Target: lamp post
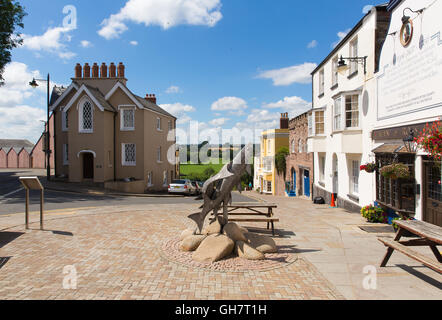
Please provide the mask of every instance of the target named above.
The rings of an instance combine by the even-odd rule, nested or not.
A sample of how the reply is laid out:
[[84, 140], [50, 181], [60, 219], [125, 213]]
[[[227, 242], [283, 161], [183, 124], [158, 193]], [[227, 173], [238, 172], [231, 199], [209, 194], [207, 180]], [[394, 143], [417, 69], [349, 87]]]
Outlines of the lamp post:
[[50, 161], [51, 150], [50, 143], [50, 75], [48, 74], [46, 79], [35, 79], [35, 78], [28, 84], [35, 89], [39, 86], [37, 82], [37, 81], [46, 82], [47, 84], [47, 110], [46, 135], [46, 152], [45, 150], [47, 161], [47, 180], [50, 181], [51, 174]]
[[337, 68], [339, 73], [342, 73], [348, 70], [349, 68], [349, 67], [344, 60], [355, 61], [359, 64], [362, 64], [364, 67], [364, 74], [366, 74], [367, 73], [366, 68], [366, 63], [368, 56], [360, 57], [345, 57], [345, 58], [341, 56], [341, 57], [338, 63], [338, 67]]

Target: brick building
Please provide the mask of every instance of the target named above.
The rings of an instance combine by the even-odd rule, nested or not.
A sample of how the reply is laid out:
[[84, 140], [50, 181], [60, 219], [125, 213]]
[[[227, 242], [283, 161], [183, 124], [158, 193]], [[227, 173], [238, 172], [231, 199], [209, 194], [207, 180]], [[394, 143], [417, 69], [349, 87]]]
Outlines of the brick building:
[[308, 126], [308, 112], [295, 117], [289, 121], [289, 132], [290, 154], [286, 159], [286, 164], [287, 170], [285, 179], [287, 186], [286, 185], [287, 193], [291, 196], [302, 196], [311, 197], [313, 180], [313, 155], [307, 152]]

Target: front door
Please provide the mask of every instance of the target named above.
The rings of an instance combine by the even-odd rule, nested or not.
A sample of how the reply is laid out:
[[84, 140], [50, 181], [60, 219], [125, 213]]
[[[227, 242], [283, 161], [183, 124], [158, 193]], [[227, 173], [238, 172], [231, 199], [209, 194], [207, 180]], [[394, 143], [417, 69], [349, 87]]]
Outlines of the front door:
[[308, 170], [304, 170], [304, 194], [306, 197], [310, 197], [310, 172]]
[[83, 178], [86, 179], [94, 179], [94, 158], [93, 154], [89, 153], [84, 153], [83, 156]]
[[442, 227], [442, 203], [441, 180], [442, 180], [441, 173], [441, 167], [434, 162], [430, 161], [426, 161], [424, 168], [424, 189], [423, 198], [424, 208], [423, 221]]

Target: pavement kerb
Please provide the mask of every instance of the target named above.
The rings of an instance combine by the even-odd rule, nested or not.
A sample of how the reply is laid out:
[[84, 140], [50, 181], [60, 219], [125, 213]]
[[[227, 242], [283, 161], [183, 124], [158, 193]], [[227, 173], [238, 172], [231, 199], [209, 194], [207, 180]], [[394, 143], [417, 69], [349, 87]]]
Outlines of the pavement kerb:
[[45, 187], [45, 190], [54, 191], [54, 192], [73, 193], [78, 194], [99, 195], [113, 196], [134, 197], [159, 198], [180, 198], [184, 196], [176, 195], [169, 195], [143, 194], [121, 193], [108, 192], [104, 191], [93, 191], [89, 190], [85, 191], [73, 190], [69, 190], [61, 188], [49, 187]]

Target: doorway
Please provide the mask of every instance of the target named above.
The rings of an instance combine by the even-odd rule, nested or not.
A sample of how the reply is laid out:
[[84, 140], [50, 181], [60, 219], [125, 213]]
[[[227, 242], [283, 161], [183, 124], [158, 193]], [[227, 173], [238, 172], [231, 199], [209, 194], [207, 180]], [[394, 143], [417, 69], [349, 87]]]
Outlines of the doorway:
[[310, 171], [306, 170], [304, 170], [304, 196], [309, 197], [310, 197]]
[[423, 198], [424, 209], [423, 220], [426, 222], [442, 227], [442, 203], [441, 180], [442, 180], [441, 173], [441, 166], [432, 161], [424, 161], [424, 179], [423, 183], [424, 187]]
[[84, 153], [83, 156], [83, 179], [88, 180], [93, 180], [94, 178], [94, 157], [92, 153]]

